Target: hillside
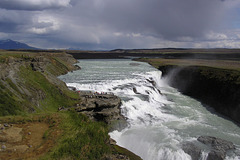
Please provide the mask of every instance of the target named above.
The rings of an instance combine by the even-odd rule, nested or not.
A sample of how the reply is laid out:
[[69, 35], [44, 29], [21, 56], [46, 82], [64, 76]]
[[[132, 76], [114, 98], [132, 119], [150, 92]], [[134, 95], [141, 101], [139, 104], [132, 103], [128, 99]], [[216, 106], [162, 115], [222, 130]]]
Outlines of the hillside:
[[0, 49], [37, 49], [37, 48], [27, 45], [27, 44], [16, 41], [10, 40], [12, 39], [9, 39], [5, 40], [0, 40]]
[[0, 78], [0, 92], [1, 96], [0, 103], [0, 116], [10, 115], [14, 115], [24, 113], [30, 113], [44, 111], [49, 110], [53, 110], [61, 106], [73, 105], [71, 98], [77, 98], [77, 96], [70, 92], [68, 90], [64, 83], [57, 79], [56, 76], [58, 75], [68, 73], [66, 72], [76, 69], [71, 64], [77, 61], [69, 56], [63, 53], [57, 53], [53, 54], [45, 53], [38, 53], [18, 52], [2, 51], [0, 54], [0, 67], [1, 71]]

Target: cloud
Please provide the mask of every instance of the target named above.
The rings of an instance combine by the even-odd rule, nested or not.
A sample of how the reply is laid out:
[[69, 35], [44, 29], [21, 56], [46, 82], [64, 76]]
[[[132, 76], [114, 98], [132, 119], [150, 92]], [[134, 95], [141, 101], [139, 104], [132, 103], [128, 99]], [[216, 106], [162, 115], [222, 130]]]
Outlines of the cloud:
[[32, 15], [22, 12], [23, 13], [13, 12], [15, 11], [0, 10], [0, 32], [11, 33], [22, 32], [27, 26], [32, 24], [32, 18], [34, 15], [35, 14], [30, 14]]
[[[0, 0], [0, 29], [0, 33], [4, 33], [2, 37], [9, 35], [9, 38], [24, 40], [33, 44], [37, 47], [44, 48], [70, 48], [97, 49], [131, 48], [176, 47], [196, 47], [200, 46], [209, 47], [220, 46], [221, 42], [229, 46], [233, 41], [237, 41], [236, 34], [231, 33], [233, 22], [236, 28], [240, 28], [239, 21], [239, 14], [236, 9], [240, 4], [239, 0], [146, 0], [51, 0]], [[237, 46], [237, 43], [231, 46]]]
[[163, 37], [167, 39], [173, 39], [181, 37], [181, 36], [196, 37], [202, 36], [206, 30], [216, 28], [216, 24], [221, 22], [222, 15], [224, 12], [224, 3], [218, 0], [198, 0], [194, 1], [190, 0], [147, 0], [123, 0], [119, 1], [105, 0], [102, 5], [96, 5], [97, 0], [88, 0], [89, 7], [89, 12], [94, 11], [96, 12], [95, 16], [90, 17], [94, 19], [99, 19], [98, 23], [99, 22], [109, 27], [110, 26], [116, 30], [124, 31], [129, 32], [138, 32], [147, 35], [153, 35], [159, 37]]
[[38, 11], [48, 9], [57, 9], [65, 7], [68, 7], [70, 4], [70, 0], [1, 0], [0, 3], [0, 8], [6, 9], [9, 10], [23, 10], [34, 11]]
[[[162, 41], [168, 42], [172, 41], [177, 42], [188, 42], [197, 39], [202, 39], [209, 32], [221, 28], [226, 11], [224, 2], [217, 0], [198, 0], [194, 1], [190, 0], [141, 0], [114, 0], [116, 1], [108, 0], [83, 0], [76, 2], [75, 0], [75, 5], [70, 9], [66, 10], [66, 14], [58, 16], [65, 23], [64, 30], [73, 32], [66, 34], [70, 36], [63, 36], [75, 41], [84, 42], [97, 44], [102, 43], [107, 43], [112, 46], [124, 46], [128, 48], [132, 46], [136, 47], [136, 43], [141, 47], [155, 46], [156, 43], [162, 43]], [[150, 45], [146, 40], [150, 38], [154, 45]], [[143, 41], [145, 40], [145, 44], [139, 41]], [[141, 35], [141, 37], [135, 36], [137, 35]]]
[[206, 34], [206, 40], [211, 41], [212, 41], [227, 40], [228, 38], [228, 36], [226, 34], [222, 33], [208, 32], [210, 33]]
[[60, 23], [58, 19], [51, 16], [46, 16], [42, 15], [44, 16], [35, 17], [33, 20], [33, 24], [28, 30], [29, 32], [35, 34], [33, 33], [38, 34], [47, 34], [51, 33], [55, 31], [58, 31], [60, 27], [59, 23]]

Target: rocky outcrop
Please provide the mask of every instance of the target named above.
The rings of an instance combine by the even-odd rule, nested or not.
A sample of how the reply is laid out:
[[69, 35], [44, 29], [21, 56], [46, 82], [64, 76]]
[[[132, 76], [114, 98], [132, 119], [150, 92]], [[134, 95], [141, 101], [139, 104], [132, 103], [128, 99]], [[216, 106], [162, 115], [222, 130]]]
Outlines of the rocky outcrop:
[[75, 107], [75, 111], [80, 112], [86, 114], [89, 118], [98, 121], [102, 121], [110, 125], [114, 125], [114, 129], [120, 129], [126, 127], [126, 121], [124, 117], [121, 114], [120, 105], [121, 107], [121, 99], [118, 97], [114, 95], [109, 93], [107, 95], [106, 93], [102, 94], [93, 94], [90, 92], [80, 92], [81, 101], [82, 102]]
[[219, 138], [208, 136], [201, 136], [196, 139], [200, 142], [201, 142], [206, 145], [210, 145], [211, 146], [213, 150], [219, 151], [223, 151], [225, 152], [232, 149], [235, 149], [235, 147], [233, 143]]
[[183, 149], [185, 153], [189, 154], [191, 156], [192, 160], [197, 160], [201, 158], [201, 155], [204, 150], [206, 151], [206, 148], [208, 148], [208, 151], [206, 152], [209, 152], [206, 159], [209, 160], [224, 160], [228, 151], [234, 150], [236, 149], [233, 143], [219, 138], [208, 136], [201, 136], [197, 138], [197, 141], [202, 143], [202, 145], [197, 145], [197, 143], [190, 142], [182, 144], [182, 149]]
[[182, 146], [183, 151], [189, 155], [191, 156], [192, 160], [199, 160], [199, 159], [201, 156], [202, 151], [201, 148], [200, 148], [193, 143], [189, 142], [188, 143], [184, 143]]
[[176, 88], [181, 92], [192, 97], [197, 99], [202, 102], [202, 103], [214, 108], [218, 112], [240, 123], [240, 115], [239, 117], [240, 111], [240, 71], [214, 68], [209, 67], [195, 66], [182, 67], [176, 66], [160, 66], [159, 69], [163, 72], [163, 76], [167, 78], [170, 85]]
[[226, 152], [230, 150], [234, 150], [235, 148], [235, 147], [232, 142], [227, 141], [219, 138], [208, 136], [200, 136], [197, 140], [202, 143], [206, 145], [211, 147], [210, 153], [208, 155], [207, 160], [224, 160], [226, 156]]

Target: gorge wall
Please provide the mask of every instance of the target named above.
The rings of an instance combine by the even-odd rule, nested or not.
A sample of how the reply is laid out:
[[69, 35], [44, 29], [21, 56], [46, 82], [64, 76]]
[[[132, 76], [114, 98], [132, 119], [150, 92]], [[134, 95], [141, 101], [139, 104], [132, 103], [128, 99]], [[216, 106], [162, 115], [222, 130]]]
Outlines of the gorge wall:
[[28, 113], [32, 113], [38, 111], [56, 110], [59, 106], [71, 106], [75, 102], [73, 98], [78, 98], [78, 95], [68, 90], [68, 89], [64, 82], [60, 81], [56, 76], [67, 73], [69, 71], [77, 69], [77, 67], [73, 65], [76, 61], [72, 56], [64, 53], [47, 53], [41, 52], [37, 53], [23, 52], [18, 52], [0, 51], [0, 97], [0, 116], [10, 115], [14, 115]]
[[216, 68], [200, 66], [187, 66], [185, 67], [173, 65], [166, 65], [164, 66], [159, 66], [158, 70], [162, 70], [163, 76], [167, 78], [170, 85], [178, 89], [182, 93], [197, 99], [202, 102], [202, 103], [214, 108], [218, 112], [230, 118], [239, 123], [240, 121], [240, 71], [236, 70], [233, 70]]

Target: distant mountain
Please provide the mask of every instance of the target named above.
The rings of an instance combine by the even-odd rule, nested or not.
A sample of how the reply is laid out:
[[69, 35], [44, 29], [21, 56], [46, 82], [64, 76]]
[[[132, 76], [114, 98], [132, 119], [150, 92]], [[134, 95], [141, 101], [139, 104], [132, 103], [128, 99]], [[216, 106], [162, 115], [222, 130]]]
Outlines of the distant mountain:
[[0, 40], [0, 49], [37, 49], [39, 48], [35, 48], [28, 45], [24, 43], [19, 43], [21, 42], [14, 41], [10, 39], [6, 39], [8, 40]]

